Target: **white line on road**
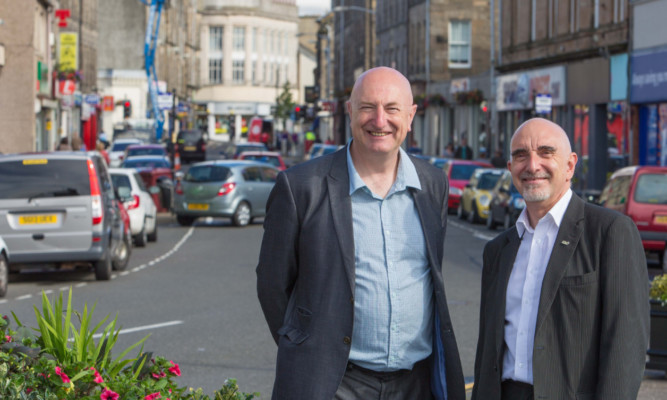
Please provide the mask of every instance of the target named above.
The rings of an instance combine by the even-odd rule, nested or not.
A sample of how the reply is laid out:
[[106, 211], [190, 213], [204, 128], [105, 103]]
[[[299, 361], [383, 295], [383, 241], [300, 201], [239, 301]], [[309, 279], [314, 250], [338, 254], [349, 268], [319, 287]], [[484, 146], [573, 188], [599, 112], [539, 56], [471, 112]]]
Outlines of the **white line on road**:
[[[174, 321], [142, 326], [131, 328], [125, 329], [121, 329], [118, 334], [123, 334], [135, 332], [139, 331], [156, 329], [161, 328], [177, 325], [183, 324], [183, 321], [179, 320], [174, 320]], [[93, 338], [99, 338], [103, 335], [101, 333], [93, 335]]]

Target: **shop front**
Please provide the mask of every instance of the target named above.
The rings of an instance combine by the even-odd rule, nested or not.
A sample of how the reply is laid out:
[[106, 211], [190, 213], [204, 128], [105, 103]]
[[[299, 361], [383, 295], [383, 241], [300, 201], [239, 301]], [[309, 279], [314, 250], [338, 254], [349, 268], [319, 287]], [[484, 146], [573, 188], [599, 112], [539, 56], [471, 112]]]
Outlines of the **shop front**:
[[638, 164], [643, 165], [652, 165], [667, 166], [667, 47], [656, 49], [650, 49], [633, 53], [631, 57], [631, 88], [630, 101], [633, 107], [633, 115], [636, 115], [636, 126], [638, 130]]
[[226, 142], [232, 141], [237, 142], [247, 140], [248, 128], [250, 120], [256, 116], [263, 118], [271, 118], [270, 110], [272, 104], [266, 103], [207, 102], [194, 105], [195, 123], [198, 127], [206, 128], [210, 139], [215, 141]]

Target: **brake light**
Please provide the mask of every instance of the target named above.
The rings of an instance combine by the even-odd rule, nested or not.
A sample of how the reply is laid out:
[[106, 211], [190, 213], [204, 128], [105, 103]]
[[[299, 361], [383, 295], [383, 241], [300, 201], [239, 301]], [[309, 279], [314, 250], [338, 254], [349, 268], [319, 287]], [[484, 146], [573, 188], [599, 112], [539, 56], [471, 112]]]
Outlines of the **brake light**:
[[218, 192], [218, 196], [223, 196], [232, 192], [236, 186], [236, 183], [232, 182], [228, 183], [226, 183], [222, 185]]
[[133, 195], [133, 197], [132, 201], [128, 202], [127, 209], [128, 210], [130, 210], [138, 208], [140, 205], [140, 199], [138, 195]]
[[201, 145], [202, 151], [205, 151], [206, 149], [206, 144], [205, 143]]
[[88, 170], [89, 174], [90, 190], [91, 194], [92, 222], [93, 225], [99, 225], [103, 220], [103, 211], [101, 193], [99, 182], [94, 164], [92, 160], [87, 160]]
[[182, 187], [180, 180], [178, 180], [175, 189], [175, 193], [181, 195], [184, 193]]

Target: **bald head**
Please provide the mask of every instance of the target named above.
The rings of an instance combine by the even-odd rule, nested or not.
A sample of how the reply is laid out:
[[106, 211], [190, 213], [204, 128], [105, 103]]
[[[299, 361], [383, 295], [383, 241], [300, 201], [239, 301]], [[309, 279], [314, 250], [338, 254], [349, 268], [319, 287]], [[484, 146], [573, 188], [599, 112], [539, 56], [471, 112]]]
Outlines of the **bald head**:
[[361, 74], [357, 79], [352, 90], [350, 98], [350, 102], [354, 103], [359, 100], [359, 95], [363, 92], [363, 88], [376, 86], [383, 87], [391, 87], [397, 90], [397, 94], [400, 101], [407, 105], [413, 105], [413, 100], [412, 91], [409, 81], [398, 71], [392, 68], [386, 67], [377, 67], [368, 70]]
[[524, 136], [541, 137], [548, 137], [555, 140], [558, 145], [558, 150], [568, 154], [572, 152], [569, 139], [565, 131], [558, 125], [544, 118], [533, 118], [528, 120], [519, 126], [513, 135], [511, 141], [511, 148], [514, 149], [514, 143]]

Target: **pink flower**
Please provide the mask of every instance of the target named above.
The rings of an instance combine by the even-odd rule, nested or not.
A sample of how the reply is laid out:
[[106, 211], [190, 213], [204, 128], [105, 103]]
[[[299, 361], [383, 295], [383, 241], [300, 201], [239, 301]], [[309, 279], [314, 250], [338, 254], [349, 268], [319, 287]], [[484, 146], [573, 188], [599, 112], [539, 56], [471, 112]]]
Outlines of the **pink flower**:
[[69, 383], [71, 382], [70, 379], [63, 371], [60, 367], [56, 366], [55, 369], [55, 373], [59, 376], [60, 376], [64, 384], [65, 383]]
[[166, 376], [166, 373], [162, 372], [158, 373], [160, 374], [156, 373], [152, 373], [152, 375], [154, 378], [159, 380], [160, 379]]
[[94, 367], [90, 367], [90, 370], [94, 371], [94, 382], [100, 384], [105, 382], [99, 373]]
[[169, 372], [177, 376], [181, 376], [181, 373], [179, 365], [170, 360], [170, 362], [173, 366], [167, 370], [169, 371]]
[[8, 320], [8, 316], [7, 315], [3, 315], [2, 317], [4, 320]]
[[10, 335], [6, 335], [5, 338], [7, 342], [11, 342], [12, 341], [12, 337]]
[[161, 394], [159, 392], [155, 392], [155, 393], [150, 394], [144, 397], [144, 400], [155, 400], [153, 399], [161, 398]]
[[27, 394], [31, 393], [33, 389], [31, 388], [26, 388], [26, 394]]
[[119, 398], [119, 394], [110, 390], [106, 387], [102, 392], [100, 396], [100, 400], [118, 400]]

